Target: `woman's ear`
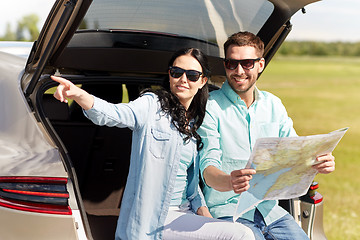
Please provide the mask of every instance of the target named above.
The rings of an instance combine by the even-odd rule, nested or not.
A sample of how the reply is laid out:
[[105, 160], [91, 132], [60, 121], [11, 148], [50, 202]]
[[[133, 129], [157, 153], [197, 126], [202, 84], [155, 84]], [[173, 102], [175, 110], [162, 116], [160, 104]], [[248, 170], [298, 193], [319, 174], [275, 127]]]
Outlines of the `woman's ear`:
[[202, 77], [201, 82], [201, 86], [198, 88], [200, 89], [205, 85], [208, 80], [208, 78], [206, 77]]

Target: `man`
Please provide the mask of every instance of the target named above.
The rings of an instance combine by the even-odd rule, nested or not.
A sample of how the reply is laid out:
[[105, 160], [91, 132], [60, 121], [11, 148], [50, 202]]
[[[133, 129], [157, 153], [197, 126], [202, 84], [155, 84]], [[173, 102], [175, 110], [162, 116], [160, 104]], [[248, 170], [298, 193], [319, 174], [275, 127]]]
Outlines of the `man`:
[[[260, 38], [249, 32], [241, 32], [231, 35], [224, 44], [225, 58], [224, 63], [227, 79], [221, 89], [212, 92], [208, 102], [206, 115], [203, 124], [198, 131], [204, 143], [204, 147], [200, 154], [200, 168], [205, 185], [204, 193], [208, 206], [213, 217], [225, 219], [231, 221], [235, 211], [239, 194], [249, 189], [249, 181], [256, 172], [254, 169], [244, 169], [256, 141], [259, 137], [283, 137], [296, 136], [293, 124], [279, 98], [267, 92], [258, 90], [255, 84], [259, 74], [264, 70], [265, 62], [263, 57], [264, 45]], [[309, 239], [305, 233], [288, 213], [278, 205], [278, 201], [270, 200], [265, 200], [249, 211], [243, 214], [237, 221], [251, 228], [255, 235], [256, 239]], [[330, 153], [316, 158], [319, 163], [314, 167], [321, 173], [329, 173], [335, 170], [334, 156]]]

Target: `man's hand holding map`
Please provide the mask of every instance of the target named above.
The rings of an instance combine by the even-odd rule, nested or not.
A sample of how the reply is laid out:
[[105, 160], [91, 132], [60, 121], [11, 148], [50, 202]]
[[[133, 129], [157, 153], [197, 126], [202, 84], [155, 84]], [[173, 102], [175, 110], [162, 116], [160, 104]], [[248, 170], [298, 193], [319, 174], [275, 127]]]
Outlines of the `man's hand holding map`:
[[306, 194], [317, 172], [312, 166], [316, 163], [316, 157], [325, 154], [332, 152], [343, 136], [348, 128], [344, 128], [327, 134], [281, 138], [262, 138], [257, 140], [247, 165], [246, 168], [252, 168], [256, 169], [256, 173], [250, 181], [250, 187], [248, 191], [241, 193], [236, 211], [234, 215], [234, 220], [263, 200], [274, 200], [295, 198]]

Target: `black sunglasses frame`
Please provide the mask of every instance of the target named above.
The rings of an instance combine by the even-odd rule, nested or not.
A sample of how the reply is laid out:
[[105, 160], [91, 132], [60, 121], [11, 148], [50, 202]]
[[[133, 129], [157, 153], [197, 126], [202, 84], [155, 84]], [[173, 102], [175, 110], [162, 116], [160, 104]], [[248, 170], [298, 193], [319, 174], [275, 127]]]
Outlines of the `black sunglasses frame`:
[[203, 73], [196, 70], [186, 70], [176, 66], [170, 66], [169, 69], [169, 73], [171, 77], [176, 78], [180, 78], [185, 73], [188, 80], [189, 80], [193, 82], [199, 81], [198, 80]]
[[[224, 59], [225, 67], [230, 70], [235, 70], [239, 65], [240, 64], [242, 68], [246, 70], [250, 70], [254, 68], [255, 64], [255, 62], [260, 60], [263, 58], [261, 57], [254, 59], [243, 59], [239, 60], [229, 59]], [[248, 61], [252, 62], [252, 63], [251, 67], [246, 67], [245, 63], [250, 62]], [[234, 65], [234, 64], [236, 64], [235, 68]]]

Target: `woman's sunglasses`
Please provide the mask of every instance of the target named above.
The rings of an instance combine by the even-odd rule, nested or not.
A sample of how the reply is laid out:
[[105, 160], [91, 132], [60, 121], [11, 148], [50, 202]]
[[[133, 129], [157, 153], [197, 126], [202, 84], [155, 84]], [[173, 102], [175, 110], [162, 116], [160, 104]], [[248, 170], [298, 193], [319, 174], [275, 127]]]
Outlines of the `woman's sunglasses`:
[[224, 60], [225, 64], [225, 67], [230, 70], [233, 70], [237, 68], [239, 64], [240, 64], [243, 69], [248, 70], [253, 69], [256, 61], [258, 61], [262, 58], [260, 57], [261, 58], [251, 59], [244, 59], [240, 60], [226, 59]]
[[179, 67], [174, 66], [170, 66], [169, 69], [170, 76], [174, 78], [179, 78], [185, 73], [188, 80], [195, 82], [199, 79], [202, 74], [203, 73], [195, 70], [185, 70]]

